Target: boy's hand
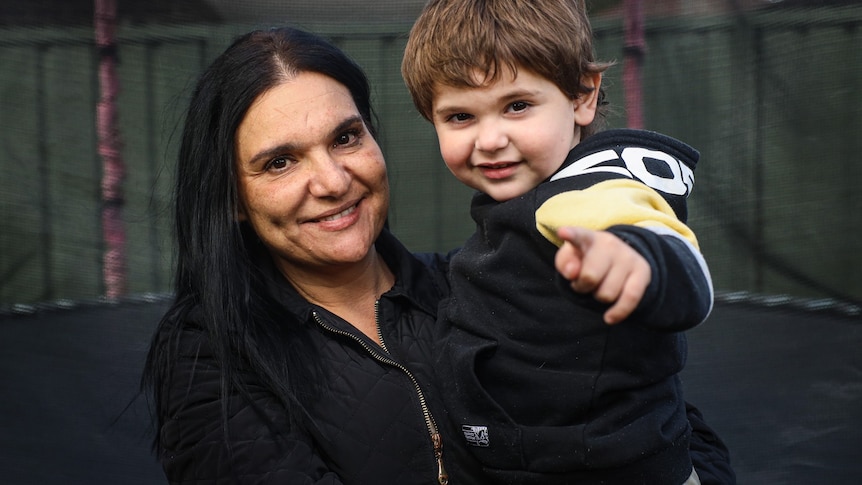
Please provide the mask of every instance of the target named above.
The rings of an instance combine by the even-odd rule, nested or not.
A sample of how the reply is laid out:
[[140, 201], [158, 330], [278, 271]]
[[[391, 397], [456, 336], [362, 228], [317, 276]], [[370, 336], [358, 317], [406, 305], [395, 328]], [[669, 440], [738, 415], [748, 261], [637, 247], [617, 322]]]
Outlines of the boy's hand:
[[628, 317], [638, 306], [651, 280], [651, 270], [649, 264], [640, 254], [618, 237], [606, 231], [596, 231], [579, 227], [563, 227], [558, 230], [558, 236], [565, 241], [557, 252], [555, 259], [556, 269], [570, 282], [573, 290], [580, 293], [591, 293], [597, 301], [611, 305], [604, 314], [604, 322], [610, 325], [618, 323]]

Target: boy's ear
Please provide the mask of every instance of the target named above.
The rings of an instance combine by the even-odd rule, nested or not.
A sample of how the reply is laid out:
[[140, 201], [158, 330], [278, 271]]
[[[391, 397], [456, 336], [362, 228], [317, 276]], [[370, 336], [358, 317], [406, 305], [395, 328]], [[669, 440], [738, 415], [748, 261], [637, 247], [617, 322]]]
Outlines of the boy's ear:
[[586, 126], [593, 122], [596, 114], [602, 77], [602, 73], [592, 73], [584, 76], [581, 81], [581, 85], [592, 89], [591, 91], [580, 95], [574, 100], [575, 121], [578, 126]]

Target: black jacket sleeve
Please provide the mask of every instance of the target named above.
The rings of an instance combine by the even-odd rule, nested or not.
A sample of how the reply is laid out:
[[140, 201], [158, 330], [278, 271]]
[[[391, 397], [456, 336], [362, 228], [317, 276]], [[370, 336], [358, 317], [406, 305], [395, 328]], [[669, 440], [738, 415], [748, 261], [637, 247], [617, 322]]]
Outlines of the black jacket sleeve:
[[683, 239], [670, 232], [663, 234], [654, 230], [630, 225], [611, 226], [608, 231], [620, 237], [642, 255], [650, 265], [652, 278], [640, 304], [628, 320], [646, 325], [657, 330], [678, 331], [687, 330], [703, 322], [711, 311], [714, 298], [710, 274], [705, 262], [697, 249]]

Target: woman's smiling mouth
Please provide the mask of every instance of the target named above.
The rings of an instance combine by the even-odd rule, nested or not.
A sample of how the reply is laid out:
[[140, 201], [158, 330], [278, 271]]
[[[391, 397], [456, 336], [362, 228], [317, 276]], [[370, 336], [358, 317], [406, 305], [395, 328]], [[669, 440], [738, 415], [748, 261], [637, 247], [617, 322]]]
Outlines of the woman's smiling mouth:
[[337, 214], [327, 217], [320, 219], [320, 221], [324, 222], [333, 221], [345, 216], [349, 214], [355, 210], [356, 206], [354, 205], [343, 211]]
[[311, 222], [320, 223], [333, 222], [348, 216], [354, 213], [357, 209], [357, 208], [360, 201], [357, 201], [345, 209], [337, 213], [315, 219], [308, 221]]

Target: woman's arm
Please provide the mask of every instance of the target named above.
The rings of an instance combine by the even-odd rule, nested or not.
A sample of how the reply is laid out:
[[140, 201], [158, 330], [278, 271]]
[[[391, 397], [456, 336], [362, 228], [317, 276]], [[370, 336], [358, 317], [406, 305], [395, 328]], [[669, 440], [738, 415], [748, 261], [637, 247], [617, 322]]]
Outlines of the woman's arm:
[[736, 475], [731, 466], [730, 453], [726, 445], [721, 439], [706, 423], [700, 411], [693, 405], [686, 401], [686, 410], [688, 419], [692, 429], [690, 441], [690, 451], [692, 462], [699, 476], [702, 485], [736, 485]]

